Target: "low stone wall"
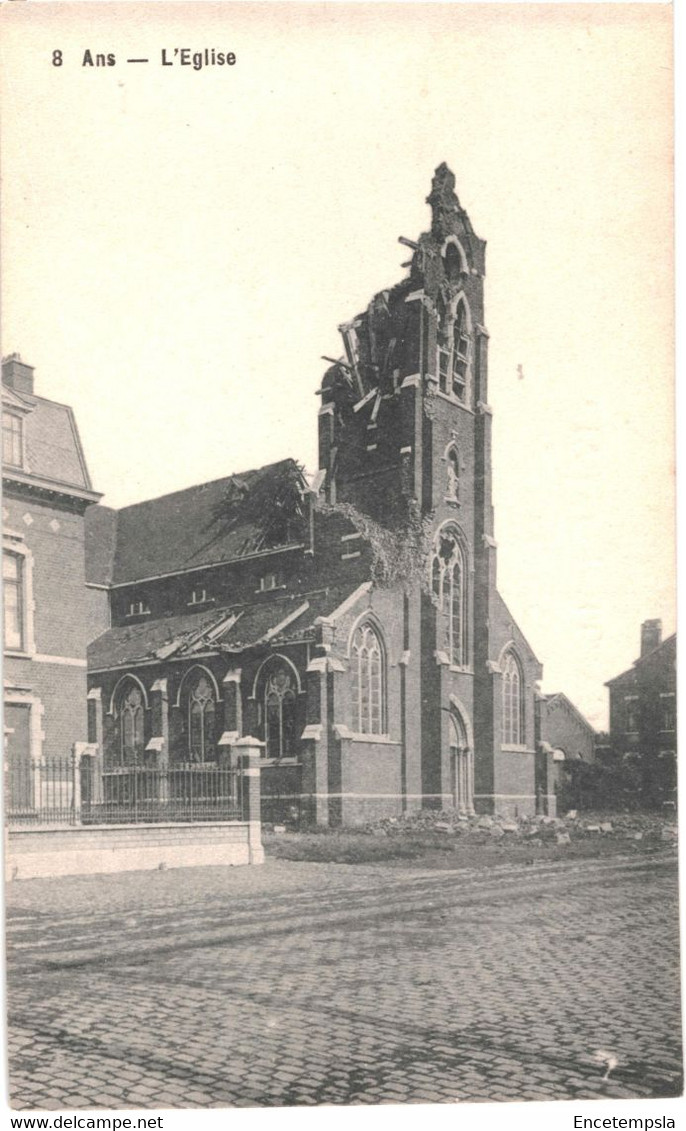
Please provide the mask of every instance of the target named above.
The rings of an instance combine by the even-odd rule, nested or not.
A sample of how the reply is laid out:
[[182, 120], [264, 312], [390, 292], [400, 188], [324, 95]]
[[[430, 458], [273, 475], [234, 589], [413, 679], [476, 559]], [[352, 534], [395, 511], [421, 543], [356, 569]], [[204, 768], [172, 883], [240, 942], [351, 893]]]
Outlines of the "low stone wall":
[[111, 873], [123, 871], [215, 865], [237, 865], [260, 864], [264, 860], [260, 822], [194, 823], [104, 826], [17, 828], [8, 830], [5, 856], [7, 880], [68, 875]]

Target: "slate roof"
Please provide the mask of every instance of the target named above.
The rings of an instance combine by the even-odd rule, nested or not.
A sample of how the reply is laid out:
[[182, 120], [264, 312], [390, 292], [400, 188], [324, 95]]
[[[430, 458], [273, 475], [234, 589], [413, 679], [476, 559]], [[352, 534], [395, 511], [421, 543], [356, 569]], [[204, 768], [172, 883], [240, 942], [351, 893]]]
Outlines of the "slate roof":
[[74, 416], [70, 407], [32, 394], [22, 393], [3, 385], [3, 400], [8, 407], [21, 405], [24, 424], [26, 466], [18, 469], [6, 468], [5, 475], [34, 478], [91, 492], [92, 486]]
[[135, 624], [111, 628], [88, 647], [88, 665], [90, 672], [157, 660], [161, 662], [176, 656], [191, 656], [196, 652], [221, 651], [239, 652], [260, 642], [276, 644], [308, 636], [317, 617], [328, 616], [359, 586], [359, 581], [352, 581], [347, 584], [284, 596], [270, 596], [254, 602], [142, 621]]
[[107, 561], [105, 549], [101, 546], [95, 552], [95, 545], [108, 520], [87, 512], [87, 525], [93, 522], [94, 561], [88, 573], [108, 576], [114, 585], [174, 574], [184, 570], [238, 559], [263, 548], [264, 534], [260, 520], [264, 506], [261, 501], [274, 490], [285, 474], [297, 472], [297, 463], [289, 459], [260, 468], [195, 486], [118, 510], [115, 517], [116, 536], [109, 541], [111, 560]]

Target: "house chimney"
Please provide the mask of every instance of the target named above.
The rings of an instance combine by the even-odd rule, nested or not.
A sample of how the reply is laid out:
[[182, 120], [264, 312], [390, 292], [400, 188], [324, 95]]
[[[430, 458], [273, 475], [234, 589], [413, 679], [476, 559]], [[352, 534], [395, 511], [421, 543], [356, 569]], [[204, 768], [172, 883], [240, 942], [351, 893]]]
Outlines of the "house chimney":
[[2, 360], [2, 382], [20, 393], [32, 394], [34, 387], [34, 368], [22, 362], [21, 358], [19, 353], [12, 353]]
[[641, 657], [654, 649], [661, 643], [662, 631], [662, 625], [661, 620], [657, 619], [644, 621], [641, 627], [641, 649], [640, 653]]

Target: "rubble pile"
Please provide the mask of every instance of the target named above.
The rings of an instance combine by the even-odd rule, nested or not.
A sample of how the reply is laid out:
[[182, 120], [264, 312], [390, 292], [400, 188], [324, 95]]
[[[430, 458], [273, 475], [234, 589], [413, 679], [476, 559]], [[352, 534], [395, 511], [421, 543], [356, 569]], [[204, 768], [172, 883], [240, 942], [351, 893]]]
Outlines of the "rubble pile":
[[454, 810], [424, 811], [399, 817], [385, 818], [357, 830], [364, 834], [377, 837], [449, 837], [468, 840], [470, 844], [482, 844], [500, 841], [504, 843], [555, 844], [562, 846], [583, 840], [606, 839], [656, 843], [675, 843], [677, 839], [677, 827], [673, 814], [666, 815], [645, 813], [607, 814], [581, 813], [573, 810], [561, 817], [542, 816], [501, 816], [480, 815], [468, 816]]

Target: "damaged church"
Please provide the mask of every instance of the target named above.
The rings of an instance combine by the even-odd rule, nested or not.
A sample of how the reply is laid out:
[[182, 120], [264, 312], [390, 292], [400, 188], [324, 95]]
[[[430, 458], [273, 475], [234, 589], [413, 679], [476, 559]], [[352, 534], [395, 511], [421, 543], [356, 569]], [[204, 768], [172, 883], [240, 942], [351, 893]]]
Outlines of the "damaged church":
[[86, 511], [87, 577], [94, 616], [111, 626], [92, 642], [88, 655], [89, 740], [99, 746], [103, 780], [126, 772], [126, 766], [231, 765], [237, 741], [249, 736], [260, 745], [263, 819], [333, 826], [354, 824], [428, 807], [487, 813], [554, 813], [551, 750], [540, 738], [540, 664], [498, 592], [491, 487], [491, 409], [488, 402], [488, 342], [483, 305], [485, 251], [455, 193], [454, 175], [442, 164], [432, 180], [430, 230], [412, 242], [407, 278], [375, 296], [365, 311], [341, 325], [344, 353], [325, 373], [319, 393], [319, 472], [309, 483], [297, 462], [288, 460], [113, 511], [97, 504]]

